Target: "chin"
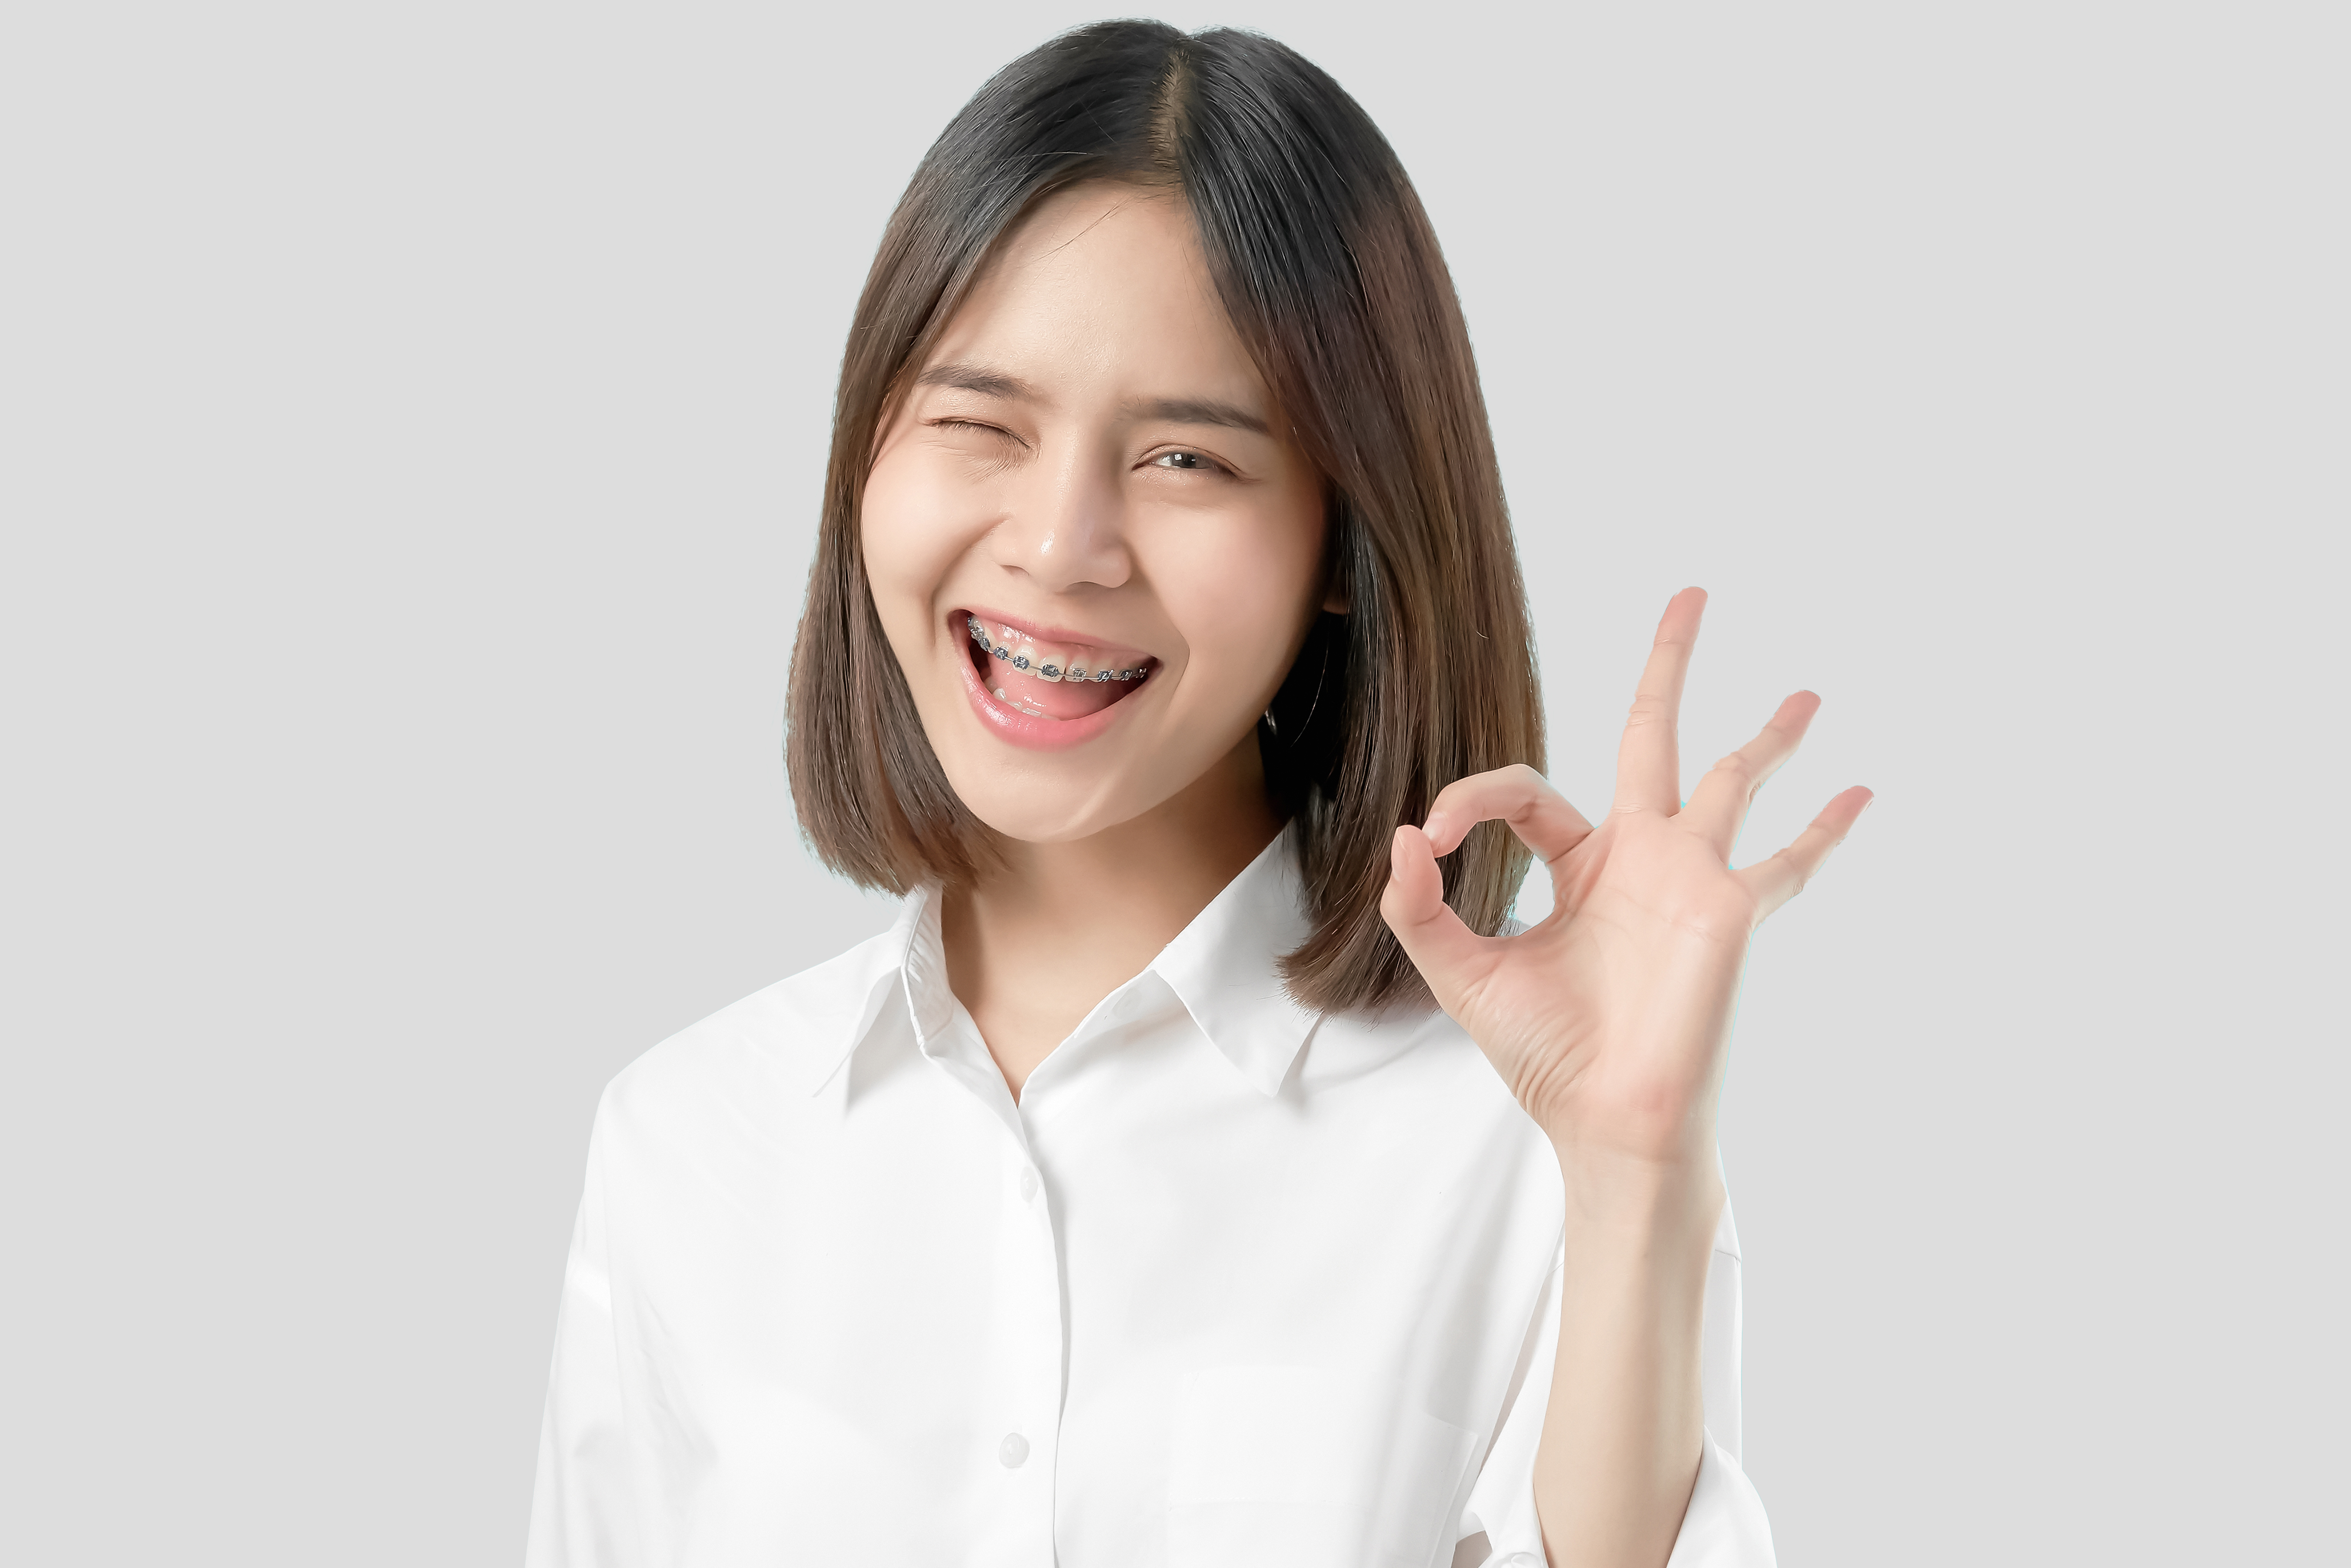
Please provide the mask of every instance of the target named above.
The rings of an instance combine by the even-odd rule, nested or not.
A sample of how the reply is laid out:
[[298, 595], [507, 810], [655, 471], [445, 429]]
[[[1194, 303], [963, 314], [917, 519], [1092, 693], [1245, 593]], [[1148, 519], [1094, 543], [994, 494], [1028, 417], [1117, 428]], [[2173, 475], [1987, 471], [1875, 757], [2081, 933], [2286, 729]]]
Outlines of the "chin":
[[982, 822], [999, 836], [1019, 842], [1039, 844], [1079, 841], [1115, 824], [1112, 821], [1040, 812], [1032, 809], [1007, 811], [974, 810]]
[[946, 769], [949, 787], [987, 829], [1006, 839], [1027, 843], [1057, 843], [1081, 841], [1147, 811], [1149, 801], [1134, 801], [1131, 810], [1119, 810], [1120, 802], [1105, 799], [1105, 789], [1079, 779], [1059, 781], [1030, 777], [1017, 779], [997, 771], [975, 785], [959, 767]]

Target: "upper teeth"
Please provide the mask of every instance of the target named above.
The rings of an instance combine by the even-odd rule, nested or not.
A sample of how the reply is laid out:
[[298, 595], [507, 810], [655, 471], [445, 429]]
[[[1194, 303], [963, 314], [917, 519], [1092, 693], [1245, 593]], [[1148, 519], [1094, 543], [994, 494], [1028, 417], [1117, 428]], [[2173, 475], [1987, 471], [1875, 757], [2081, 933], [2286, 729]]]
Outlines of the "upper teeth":
[[1148, 672], [1148, 666], [1090, 668], [1081, 656], [1071, 655], [1065, 665], [1059, 665], [1028, 639], [1013, 634], [992, 637], [984, 623], [976, 616], [967, 616], [970, 638], [996, 658], [1032, 678], [1049, 682], [1097, 682], [1141, 680]]

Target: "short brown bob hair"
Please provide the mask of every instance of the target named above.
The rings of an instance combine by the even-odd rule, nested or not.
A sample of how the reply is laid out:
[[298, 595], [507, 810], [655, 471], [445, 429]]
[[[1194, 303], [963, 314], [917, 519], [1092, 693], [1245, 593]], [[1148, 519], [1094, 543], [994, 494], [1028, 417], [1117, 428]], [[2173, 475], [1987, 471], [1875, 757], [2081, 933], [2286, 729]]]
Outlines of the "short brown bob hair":
[[[1312, 935], [1283, 962], [1288, 987], [1303, 1005], [1330, 1011], [1427, 1003], [1427, 991], [1379, 915], [1394, 827], [1421, 821], [1437, 790], [1458, 777], [1515, 762], [1542, 767], [1541, 711], [1521, 581], [1467, 329], [1434, 233], [1399, 161], [1365, 112], [1325, 73], [1280, 43], [1246, 32], [1122, 20], [1077, 28], [1019, 57], [987, 82], [932, 146], [893, 214], [859, 302], [841, 369], [820, 539], [791, 667], [786, 760], [803, 832], [827, 865], [862, 884], [902, 894], [925, 882], [970, 883], [994, 860], [989, 834], [949, 787], [873, 606], [859, 540], [860, 505], [879, 428], [1007, 230], [1045, 196], [1084, 181], [1111, 180], [1178, 192], [1187, 203], [1224, 307], [1327, 488], [1333, 574], [1349, 612], [1322, 615], [1258, 733], [1270, 793], [1294, 827]], [[1528, 857], [1502, 825], [1488, 823], [1444, 864], [1447, 898], [1473, 928], [1490, 935], [1505, 920]]]

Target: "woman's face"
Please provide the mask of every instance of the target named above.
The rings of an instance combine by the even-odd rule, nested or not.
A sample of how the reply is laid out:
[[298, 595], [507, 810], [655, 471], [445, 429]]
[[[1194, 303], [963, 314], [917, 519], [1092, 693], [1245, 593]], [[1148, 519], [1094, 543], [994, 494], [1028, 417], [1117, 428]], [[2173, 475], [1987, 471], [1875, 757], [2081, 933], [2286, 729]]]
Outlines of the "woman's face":
[[950, 784], [983, 823], [1014, 839], [1040, 842], [1079, 839], [1140, 816], [1217, 768], [1256, 788], [1254, 723], [1280, 685], [1324, 597], [1322, 488], [1221, 308], [1180, 198], [1094, 183], [1057, 194], [1011, 232], [881, 435], [862, 507], [862, 548], [880, 616]]

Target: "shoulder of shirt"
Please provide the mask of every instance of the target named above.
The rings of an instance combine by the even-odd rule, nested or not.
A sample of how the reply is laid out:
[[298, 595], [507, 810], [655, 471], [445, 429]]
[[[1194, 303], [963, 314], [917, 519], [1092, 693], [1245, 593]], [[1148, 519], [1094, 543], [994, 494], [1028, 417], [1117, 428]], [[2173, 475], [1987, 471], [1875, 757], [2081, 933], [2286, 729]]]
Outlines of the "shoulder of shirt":
[[898, 974], [903, 932], [885, 930], [831, 959], [758, 990], [671, 1036], [628, 1064], [607, 1084], [599, 1120], [671, 1120], [679, 1113], [719, 1111], [738, 1113], [747, 1106], [746, 1094], [760, 1098], [797, 1088], [788, 1100], [803, 1100], [809, 1082], [826, 1071], [848, 1050], [852, 1035], [871, 1022], [872, 996], [882, 983]]
[[1471, 1037], [1448, 1015], [1432, 1005], [1423, 1008], [1400, 1007], [1379, 1014], [1333, 1013], [1322, 1020], [1304, 1071], [1311, 1077], [1352, 1077], [1375, 1067], [1398, 1093], [1443, 1096], [1457, 1116], [1469, 1118], [1457, 1125], [1482, 1124], [1493, 1136], [1531, 1127], [1509, 1088]]

